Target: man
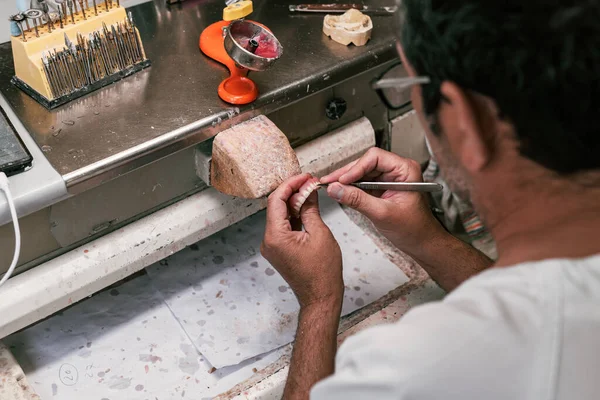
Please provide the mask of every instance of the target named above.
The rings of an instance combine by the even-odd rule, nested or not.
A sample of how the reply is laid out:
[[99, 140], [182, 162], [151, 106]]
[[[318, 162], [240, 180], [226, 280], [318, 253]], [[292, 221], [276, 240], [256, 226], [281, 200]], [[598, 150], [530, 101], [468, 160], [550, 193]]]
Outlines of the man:
[[314, 194], [301, 211], [304, 232], [291, 231], [286, 202], [308, 177], [304, 175], [289, 180], [270, 196], [263, 253], [294, 289], [301, 306], [298, 330], [284, 398], [290, 399], [353, 399], [598, 399], [600, 391], [600, 210], [600, 24], [600, 3], [593, 1], [565, 1], [402, 0], [401, 57], [411, 77], [428, 76], [429, 82], [412, 88], [413, 105], [427, 129], [429, 143], [453, 190], [471, 201], [496, 240], [498, 257], [492, 269], [486, 256], [448, 235], [431, 215], [425, 199], [420, 194], [386, 192], [377, 197], [346, 185], [356, 180], [417, 181], [422, 178], [417, 164], [380, 150], [371, 150], [362, 159], [326, 177], [329, 195], [365, 214], [388, 239], [415, 258], [449, 294], [444, 300], [412, 309], [397, 323], [368, 329], [346, 340], [339, 350], [334, 372], [336, 336], [343, 291], [340, 249], [319, 216], [317, 201]]

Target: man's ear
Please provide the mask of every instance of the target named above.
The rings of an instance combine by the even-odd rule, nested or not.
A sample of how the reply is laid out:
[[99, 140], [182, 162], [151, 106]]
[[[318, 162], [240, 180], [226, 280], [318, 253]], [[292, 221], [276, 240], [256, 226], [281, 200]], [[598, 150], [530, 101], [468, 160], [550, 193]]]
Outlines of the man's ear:
[[476, 103], [475, 99], [453, 82], [445, 81], [440, 88], [441, 93], [445, 99], [440, 106], [440, 116], [445, 115], [454, 119], [451, 129], [444, 129], [443, 131], [449, 143], [450, 148], [465, 169], [470, 172], [477, 172], [483, 169], [490, 162], [491, 153], [483, 125], [483, 121], [479, 113], [483, 111]]

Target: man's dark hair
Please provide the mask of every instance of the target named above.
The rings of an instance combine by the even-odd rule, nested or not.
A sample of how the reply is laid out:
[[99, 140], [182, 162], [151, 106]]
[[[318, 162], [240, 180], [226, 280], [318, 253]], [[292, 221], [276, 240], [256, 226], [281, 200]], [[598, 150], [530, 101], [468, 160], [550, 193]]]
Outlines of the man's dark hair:
[[495, 101], [503, 117], [514, 125], [520, 144], [520, 154], [560, 174], [600, 168], [600, 1], [537, 0], [403, 0], [400, 9], [400, 39], [406, 56], [419, 75], [430, 76], [431, 84], [422, 85], [424, 112], [434, 117], [442, 100], [440, 85], [445, 80], [451, 81], [463, 88], [489, 97]]

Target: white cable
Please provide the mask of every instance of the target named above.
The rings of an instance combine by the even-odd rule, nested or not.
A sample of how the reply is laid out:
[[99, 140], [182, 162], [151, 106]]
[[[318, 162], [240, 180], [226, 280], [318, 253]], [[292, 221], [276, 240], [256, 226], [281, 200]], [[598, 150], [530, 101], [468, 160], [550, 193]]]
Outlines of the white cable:
[[0, 191], [3, 191], [7, 200], [14, 228], [15, 238], [15, 249], [13, 259], [11, 264], [9, 268], [0, 281], [0, 286], [2, 286], [10, 277], [14, 271], [18, 261], [20, 253], [21, 245], [21, 238], [18, 219], [13, 199], [10, 190], [9, 185], [9, 181], [6, 175], [2, 172], [0, 172]]

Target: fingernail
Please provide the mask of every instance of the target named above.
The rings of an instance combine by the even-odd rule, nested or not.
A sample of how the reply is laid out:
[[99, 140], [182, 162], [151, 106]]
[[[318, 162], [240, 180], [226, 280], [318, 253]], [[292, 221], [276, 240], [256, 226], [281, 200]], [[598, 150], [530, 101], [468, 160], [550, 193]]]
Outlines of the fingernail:
[[343, 196], [344, 188], [343, 186], [337, 183], [336, 183], [329, 185], [327, 191], [329, 196], [337, 200], [341, 200]]

